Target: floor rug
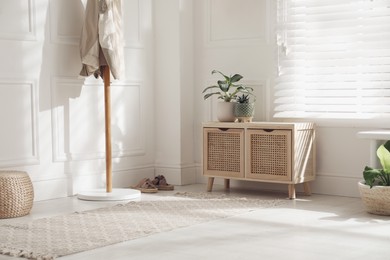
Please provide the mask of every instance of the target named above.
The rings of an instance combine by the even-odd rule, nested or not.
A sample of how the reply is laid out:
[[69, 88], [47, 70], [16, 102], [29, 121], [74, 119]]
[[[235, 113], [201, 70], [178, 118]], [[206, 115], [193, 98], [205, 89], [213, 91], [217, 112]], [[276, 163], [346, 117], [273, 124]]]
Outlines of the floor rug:
[[238, 215], [263, 208], [273, 207], [282, 204], [283, 200], [264, 200], [249, 198], [239, 198], [228, 195], [215, 195], [207, 193], [191, 193], [183, 192], [156, 200], [146, 201], [134, 201], [109, 207], [52, 217], [17, 223], [0, 224], [0, 254], [35, 259], [51, 259], [118, 243], [158, 233]]

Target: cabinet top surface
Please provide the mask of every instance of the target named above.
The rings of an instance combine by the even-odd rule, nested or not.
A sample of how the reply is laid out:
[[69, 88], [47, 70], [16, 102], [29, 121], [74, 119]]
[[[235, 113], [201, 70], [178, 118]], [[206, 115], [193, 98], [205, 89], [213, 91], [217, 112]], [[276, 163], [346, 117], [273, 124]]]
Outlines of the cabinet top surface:
[[240, 122], [204, 122], [202, 127], [208, 127], [229, 128], [266, 128], [264, 127], [271, 128], [303, 128], [310, 129], [314, 128], [314, 123], [306, 122], [248, 122], [244, 123]]

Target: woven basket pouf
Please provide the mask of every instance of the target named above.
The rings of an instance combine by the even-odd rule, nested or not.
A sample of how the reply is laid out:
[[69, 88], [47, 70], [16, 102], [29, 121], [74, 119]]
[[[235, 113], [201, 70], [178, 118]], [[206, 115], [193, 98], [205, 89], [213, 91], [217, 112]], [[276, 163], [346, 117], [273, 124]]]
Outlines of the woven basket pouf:
[[24, 216], [29, 214], [31, 209], [33, 205], [34, 193], [32, 184], [31, 180], [26, 172], [20, 171], [0, 171], [0, 218], [8, 218], [19, 217]]

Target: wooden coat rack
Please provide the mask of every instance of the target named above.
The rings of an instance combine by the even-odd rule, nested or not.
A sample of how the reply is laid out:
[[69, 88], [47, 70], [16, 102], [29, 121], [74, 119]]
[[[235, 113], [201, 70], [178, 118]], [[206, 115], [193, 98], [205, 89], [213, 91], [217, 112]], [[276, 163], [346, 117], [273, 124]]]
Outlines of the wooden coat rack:
[[[103, 65], [102, 71], [103, 75], [104, 87], [105, 121], [105, 133], [106, 175], [106, 189], [96, 189], [88, 191], [83, 191], [78, 193], [78, 198], [85, 200], [125, 200], [134, 199], [140, 197], [140, 191], [126, 188], [118, 189], [113, 189], [112, 175], [112, 156], [111, 133], [111, 113], [110, 76], [111, 74], [109, 65], [107, 65], [107, 57], [104, 57], [104, 63], [102, 62], [103, 58], [100, 55], [104, 55], [100, 45], [99, 53], [94, 53], [94, 57], [99, 56], [98, 58], [99, 66], [92, 66], [99, 71], [99, 67]], [[87, 13], [89, 15], [84, 24], [83, 30], [90, 31], [90, 33], [82, 34], [82, 39], [87, 39], [83, 37], [91, 36], [92, 31], [97, 29], [99, 31], [105, 29], [98, 26], [92, 26], [91, 21], [95, 21], [101, 15], [97, 11], [99, 7], [99, 12], [106, 12], [108, 8], [113, 6], [108, 6], [106, 1], [102, 1], [88, 0], [86, 9], [91, 7], [92, 11]], [[88, 76], [92, 74], [91, 71], [82, 71], [84, 72], [82, 76]], [[111, 62], [119, 62], [116, 58]], [[117, 63], [109, 64], [114, 67]], [[82, 64], [84, 65], [91, 66], [91, 64]], [[93, 38], [93, 40], [99, 40], [98, 36], [97, 39]], [[106, 55], [110, 55], [107, 50]], [[119, 49], [119, 46], [113, 46]], [[93, 32], [92, 36], [96, 36]], [[118, 74], [114, 76], [117, 78]], [[86, 50], [87, 52], [92, 50]]]
[[104, 201], [109, 200], [129, 200], [139, 198], [141, 194], [139, 190], [129, 189], [130, 188], [116, 189], [112, 189], [112, 156], [111, 133], [111, 95], [110, 84], [111, 86], [110, 77], [110, 69], [107, 64], [103, 69], [104, 93], [105, 115], [105, 150], [106, 156], [105, 160], [106, 164], [106, 189], [97, 189], [78, 193], [78, 198], [84, 200]]
[[106, 192], [112, 192], [112, 156], [111, 133], [111, 98], [110, 91], [111, 93], [110, 86], [110, 69], [108, 65], [104, 67], [103, 75], [104, 85], [104, 93], [105, 115], [105, 139], [106, 161]]

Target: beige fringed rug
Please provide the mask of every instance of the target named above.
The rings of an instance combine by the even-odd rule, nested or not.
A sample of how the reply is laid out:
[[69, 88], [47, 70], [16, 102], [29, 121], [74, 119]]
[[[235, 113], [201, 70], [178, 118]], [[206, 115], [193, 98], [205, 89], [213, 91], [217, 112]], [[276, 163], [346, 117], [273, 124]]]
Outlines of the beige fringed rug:
[[266, 200], [239, 198], [228, 196], [199, 193], [178, 193], [173, 196], [151, 201], [134, 201], [124, 204], [89, 211], [77, 212], [71, 214], [34, 220], [29, 222], [19, 223], [0, 224], [0, 254], [22, 257], [32, 259], [53, 259], [57, 257], [68, 255], [146, 236], [153, 234], [233, 216], [251, 211], [282, 204], [283, 200]]

